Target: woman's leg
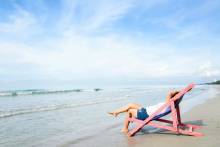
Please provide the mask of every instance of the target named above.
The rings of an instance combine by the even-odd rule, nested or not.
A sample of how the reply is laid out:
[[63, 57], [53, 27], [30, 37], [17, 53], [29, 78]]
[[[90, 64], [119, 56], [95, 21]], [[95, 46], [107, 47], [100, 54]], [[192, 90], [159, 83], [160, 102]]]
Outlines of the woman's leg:
[[115, 110], [111, 112], [108, 113], [116, 117], [118, 114], [122, 113], [127, 112], [131, 109], [136, 109], [136, 110], [142, 107], [141, 106], [141, 105], [134, 103], [129, 103], [129, 104], [125, 106]]
[[128, 121], [128, 118], [133, 117], [137, 117], [137, 110], [139, 109], [129, 109], [126, 117], [124, 122], [124, 126], [121, 130], [121, 132], [127, 133], [128, 131], [128, 126], [129, 128], [130, 121]]

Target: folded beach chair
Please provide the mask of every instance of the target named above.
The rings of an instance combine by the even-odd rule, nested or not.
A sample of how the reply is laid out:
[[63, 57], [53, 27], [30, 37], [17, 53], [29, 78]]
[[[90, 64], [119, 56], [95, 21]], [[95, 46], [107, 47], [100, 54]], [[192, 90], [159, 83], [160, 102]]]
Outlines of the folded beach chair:
[[[184, 95], [185, 94], [191, 90], [195, 85], [196, 84], [190, 84], [185, 88], [183, 89], [177, 94], [168, 102], [163, 105], [151, 115], [149, 117], [144, 120], [140, 120], [132, 117], [127, 119], [129, 120], [128, 121], [137, 123], [136, 124], [136, 127], [132, 129], [132, 130], [128, 132], [128, 136], [130, 137], [132, 136], [145, 126], [152, 126], [156, 128], [161, 128], [159, 129], [167, 130], [173, 132], [177, 134], [181, 134], [195, 136], [204, 136], [202, 135], [204, 134], [193, 131], [202, 127], [200, 126], [189, 124], [185, 124], [181, 122], [180, 109], [179, 104], [181, 101]], [[163, 119], [161, 118], [163, 117], [169, 115], [167, 114], [171, 114], [171, 120]], [[158, 123], [152, 122], [155, 121], [171, 124], [169, 125], [161, 125]], [[165, 112], [164, 110], [165, 108]]]

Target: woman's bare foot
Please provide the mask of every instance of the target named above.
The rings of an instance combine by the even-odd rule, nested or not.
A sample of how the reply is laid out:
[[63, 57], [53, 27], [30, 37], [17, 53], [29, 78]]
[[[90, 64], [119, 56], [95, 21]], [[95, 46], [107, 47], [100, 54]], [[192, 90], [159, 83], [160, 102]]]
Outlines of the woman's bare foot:
[[108, 114], [113, 115], [115, 117], [117, 117], [118, 113], [114, 112], [108, 112]]
[[122, 130], [121, 128], [121, 132], [127, 134], [129, 130], [127, 128], [123, 128]]

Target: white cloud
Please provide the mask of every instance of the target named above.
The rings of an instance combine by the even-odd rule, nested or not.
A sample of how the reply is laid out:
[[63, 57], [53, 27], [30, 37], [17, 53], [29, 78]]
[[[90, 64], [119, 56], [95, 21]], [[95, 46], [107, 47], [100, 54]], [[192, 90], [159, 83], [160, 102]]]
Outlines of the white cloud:
[[207, 62], [201, 65], [200, 66], [198, 70], [199, 75], [207, 77], [213, 77], [220, 76], [220, 68], [217, 68], [217, 66], [210, 62]]
[[62, 31], [73, 33], [71, 32], [88, 33], [96, 31], [102, 27], [110, 25], [115, 21], [119, 19], [125, 15], [134, 5], [133, 6], [134, 1], [132, 0], [126, 0], [118, 1], [114, 0], [108, 1], [97, 0], [93, 1], [72, 1], [67, 0], [63, 1], [63, 9], [61, 17], [61, 21], [59, 22], [59, 26]]
[[22, 35], [24, 33], [32, 32], [31, 28], [36, 22], [36, 21], [33, 15], [27, 11], [22, 8], [18, 6], [17, 6], [14, 13], [9, 15], [8, 18], [9, 19], [5, 22], [0, 23], [0, 33], [10, 34], [17, 35]]
[[[21, 66], [30, 65], [36, 69], [38, 69], [34, 71], [39, 73], [29, 73], [42, 75], [43, 74], [50, 78], [53, 77], [58, 79], [62, 77], [69, 79], [76, 77], [80, 78], [107, 77], [147, 78], [153, 77], [168, 76], [179, 74], [191, 74], [188, 69], [184, 64], [190, 63], [194, 59], [178, 56], [179, 55], [174, 56], [175, 52], [175, 48], [171, 48], [171, 46], [154, 45], [145, 43], [141, 44], [136, 43], [135, 39], [128, 37], [115, 35], [117, 36], [105, 36], [92, 38], [84, 36], [74, 36], [66, 38], [62, 38], [59, 42], [47, 44], [48, 49], [43, 46], [34, 47], [23, 44], [19, 44], [13, 43], [13, 46], [9, 43], [5, 44], [1, 44], [0, 49], [8, 48], [8, 50], [1, 50], [0, 54], [5, 57], [0, 60], [2, 62], [8, 64], [6, 61], [10, 62], [10, 64], [20, 65]], [[19, 72], [20, 69], [14, 68], [15, 72]], [[5, 66], [5, 70], [8, 71], [7, 66]], [[184, 65], [180, 69], [179, 65]], [[165, 51], [161, 50], [162, 46]]]

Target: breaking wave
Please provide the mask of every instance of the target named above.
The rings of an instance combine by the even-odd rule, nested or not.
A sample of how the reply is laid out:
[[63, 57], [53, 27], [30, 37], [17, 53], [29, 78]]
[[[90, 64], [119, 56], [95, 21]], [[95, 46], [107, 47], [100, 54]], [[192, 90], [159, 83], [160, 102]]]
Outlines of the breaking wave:
[[121, 101], [128, 98], [126, 97], [120, 97], [122, 98], [117, 98], [117, 99], [113, 101], [111, 98], [103, 100], [96, 101], [94, 102], [90, 102], [77, 104], [71, 103], [73, 104], [67, 104], [53, 105], [43, 106], [37, 107], [37, 106], [34, 108], [16, 109], [7, 111], [0, 111], [0, 118], [11, 117], [13, 116], [26, 114], [33, 113], [49, 111], [52, 111], [57, 110], [70, 108], [83, 107], [93, 105], [105, 103], [110, 103], [118, 101]]
[[[27, 90], [18, 90], [4, 91], [0, 91], [0, 97], [11, 96], [29, 95], [33, 95], [46, 94], [55, 94], [66, 93], [79, 92], [88, 91], [84, 89], [75, 89], [59, 90], [53, 90], [37, 89], [29, 89]], [[96, 91], [96, 92], [101, 90], [103, 89], [96, 88], [89, 91]]]

